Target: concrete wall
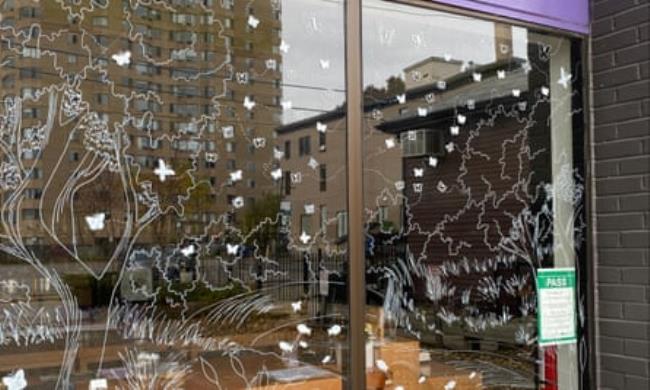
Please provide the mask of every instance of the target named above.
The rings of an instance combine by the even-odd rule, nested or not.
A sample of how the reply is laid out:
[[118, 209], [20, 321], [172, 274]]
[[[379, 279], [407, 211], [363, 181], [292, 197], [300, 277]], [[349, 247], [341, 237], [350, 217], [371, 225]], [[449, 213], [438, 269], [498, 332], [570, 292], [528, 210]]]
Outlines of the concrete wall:
[[597, 338], [600, 388], [615, 389], [649, 389], [650, 361], [650, 217], [650, 81], [649, 74], [650, 44], [649, 33], [650, 5], [648, 0], [591, 0], [592, 32], [592, 55], [591, 60], [593, 91], [592, 105], [594, 154], [592, 163], [594, 168], [596, 233], [595, 248], [597, 288], [596, 302], [597, 312]]

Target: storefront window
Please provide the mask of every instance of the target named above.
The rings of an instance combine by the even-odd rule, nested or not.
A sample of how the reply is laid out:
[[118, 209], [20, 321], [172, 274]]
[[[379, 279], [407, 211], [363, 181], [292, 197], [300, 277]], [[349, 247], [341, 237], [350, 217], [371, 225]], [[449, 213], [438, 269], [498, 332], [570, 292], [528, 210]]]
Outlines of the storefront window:
[[[584, 302], [578, 302], [573, 276], [581, 270], [580, 258], [584, 239], [584, 186], [581, 169], [580, 55], [570, 39], [517, 26], [378, 0], [363, 0], [364, 148], [364, 171], [367, 302], [366, 347], [367, 381], [397, 388], [511, 388], [578, 389], [584, 343], [576, 331], [585, 325]], [[566, 287], [551, 291], [546, 287]]]
[[[345, 0], [0, 1], [0, 205], [0, 389], [343, 389], [364, 376], [368, 389], [577, 389], [585, 369], [584, 234], [584, 202], [580, 49], [576, 40], [501, 22], [382, 0], [363, 0], [362, 51], [346, 55], [354, 38]], [[347, 69], [363, 62], [363, 104], [353, 105], [359, 89]], [[361, 349], [352, 340], [365, 340], [365, 370], [352, 371]], [[354, 134], [362, 136], [363, 168], [353, 147]], [[365, 289], [366, 309], [356, 307], [358, 294]], [[365, 334], [352, 325], [365, 314]], [[365, 286], [350, 282], [365, 273]], [[365, 269], [355, 274], [353, 263]]]
[[[318, 0], [178, 1], [29, 1], [29, 12], [5, 0], [0, 19], [16, 21], [0, 27], [0, 78], [3, 82], [0, 116], [2, 227], [0, 234], [0, 388], [81, 389], [264, 389], [300, 383], [339, 389], [345, 375], [347, 312], [345, 225], [333, 212], [346, 215], [345, 127], [344, 26], [343, 2]], [[324, 128], [309, 118], [336, 111]]]

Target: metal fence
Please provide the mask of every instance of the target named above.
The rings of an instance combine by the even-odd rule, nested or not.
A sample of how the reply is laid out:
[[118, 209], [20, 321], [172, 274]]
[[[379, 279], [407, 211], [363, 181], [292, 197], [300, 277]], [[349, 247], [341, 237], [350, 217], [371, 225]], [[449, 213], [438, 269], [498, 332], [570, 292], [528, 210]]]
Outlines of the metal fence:
[[[329, 300], [334, 301], [344, 301], [346, 296], [347, 266], [347, 253], [327, 254], [320, 250], [308, 251], [284, 252], [263, 260], [250, 256], [237, 257], [230, 260], [224, 259], [202, 260], [201, 269], [206, 281], [214, 286], [222, 286], [232, 282], [240, 283], [255, 289], [262, 289], [276, 300], [286, 302], [304, 299], [315, 300], [320, 300], [320, 283], [323, 276], [320, 272], [321, 268], [327, 271], [329, 286]], [[375, 274], [384, 267], [394, 262], [397, 257], [403, 256], [403, 247], [395, 245], [374, 248], [366, 253], [366, 264], [368, 270], [372, 270]], [[369, 274], [368, 278], [372, 280], [374, 276]]]
[[214, 286], [222, 286], [232, 282], [240, 283], [258, 289], [263, 289], [278, 300], [290, 301], [308, 297], [317, 292], [320, 279], [319, 271], [321, 267], [327, 270], [333, 275], [342, 277], [344, 272], [347, 259], [346, 254], [324, 255], [320, 251], [302, 252], [288, 252], [279, 254], [273, 258], [265, 259], [259, 259], [252, 256], [238, 257], [231, 260], [223, 259], [207, 259], [202, 261], [201, 268], [206, 281]]

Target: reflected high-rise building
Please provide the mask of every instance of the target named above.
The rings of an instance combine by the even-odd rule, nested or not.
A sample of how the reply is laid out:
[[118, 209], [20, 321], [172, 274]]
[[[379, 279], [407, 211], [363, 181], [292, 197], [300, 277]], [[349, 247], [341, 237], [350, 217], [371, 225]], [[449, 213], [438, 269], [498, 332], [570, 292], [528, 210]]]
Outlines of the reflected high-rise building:
[[[161, 198], [161, 217], [139, 234], [138, 243], [174, 243], [179, 232], [196, 235], [204, 224], [229, 211], [237, 218], [232, 202], [239, 196], [249, 205], [265, 191], [272, 191], [272, 182], [265, 164], [270, 164], [273, 129], [279, 125], [281, 87], [280, 10], [273, 1], [256, 2], [248, 6], [236, 1], [171, 1], [169, 6], [131, 2], [62, 2], [4, 1], [1, 7], [3, 34], [0, 74], [4, 114], [20, 120], [26, 137], [47, 137], [48, 147], [40, 150], [36, 141], [20, 147], [20, 160], [31, 176], [17, 215], [26, 245], [53, 245], [50, 235], [80, 257], [97, 258], [107, 255], [123, 236], [137, 234], [134, 227], [146, 212], [141, 205], [136, 215], [136, 200], [130, 187], [145, 194], [147, 185]], [[177, 174], [159, 184], [155, 172], [162, 161]], [[93, 230], [83, 218], [104, 213], [105, 229]], [[116, 149], [126, 157], [120, 161], [98, 158], [96, 153], [111, 153]], [[88, 130], [103, 132], [104, 141], [90, 140]], [[245, 108], [245, 98], [255, 102], [255, 110]], [[241, 170], [241, 179], [231, 180], [230, 173]], [[106, 149], [89, 151], [88, 143], [98, 143], [93, 147]], [[53, 234], [47, 234], [40, 225], [39, 218]], [[6, 200], [14, 189], [10, 188], [2, 194]], [[73, 184], [74, 175], [84, 176]], [[193, 195], [188, 202], [186, 190]], [[259, 22], [255, 28], [249, 19]]]
[[[53, 268], [72, 289], [71, 305], [83, 308], [80, 347], [74, 375], [95, 370], [102, 359], [108, 367], [116, 364], [125, 345], [108, 325], [104, 305], [111, 301], [118, 273], [145, 256], [139, 252], [127, 259], [125, 254], [156, 247], [167, 257], [187, 238], [204, 233], [208, 226], [241, 226], [243, 213], [259, 199], [276, 190], [270, 174], [274, 131], [280, 124], [282, 87], [281, 8], [277, 1], [265, 0], [247, 4], [230, 0], [175, 0], [167, 2], [107, 1], [41, 1], [8, 0], [0, 2], [0, 136], [2, 144], [0, 174], [4, 249], [0, 290], [1, 303], [11, 306], [4, 319], [13, 322], [13, 309], [49, 326], [48, 319], [61, 304], [56, 281], [23, 260], [33, 258]], [[1, 328], [0, 371], [5, 372], [17, 366], [38, 373], [42, 381], [55, 380], [68, 348], [57, 333], [35, 342], [47, 346], [33, 354], [10, 345]], [[173, 265], [161, 260], [158, 265], [150, 261], [144, 274], [145, 298], [151, 300], [153, 268], [162, 269], [156, 277], [174, 283], [199, 280], [196, 271], [167, 272]], [[141, 270], [127, 272], [133, 281]], [[30, 386], [41, 383], [31, 375]]]

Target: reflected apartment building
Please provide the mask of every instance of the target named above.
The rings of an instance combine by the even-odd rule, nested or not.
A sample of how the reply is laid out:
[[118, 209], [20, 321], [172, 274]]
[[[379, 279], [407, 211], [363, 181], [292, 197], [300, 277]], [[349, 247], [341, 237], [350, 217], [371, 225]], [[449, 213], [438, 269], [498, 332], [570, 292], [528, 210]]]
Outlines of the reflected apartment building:
[[[0, 48], [0, 75], [3, 121], [0, 125], [2, 133], [2, 178], [3, 226], [22, 238], [26, 251], [38, 256], [72, 284], [93, 276], [115, 282], [113, 274], [124, 266], [127, 247], [175, 246], [182, 237], [199, 233], [212, 221], [236, 225], [242, 211], [233, 204], [238, 197], [248, 205], [275, 188], [266, 166], [272, 164], [272, 133], [279, 124], [282, 58], [279, 51], [281, 27], [280, 10], [268, 0], [249, 5], [232, 1], [170, 1], [177, 11], [171, 11], [162, 3], [110, 2], [36, 1], [8, 0], [0, 3], [0, 27], [4, 33]], [[92, 316], [85, 318], [75, 372], [80, 385], [101, 359], [108, 368], [120, 359], [125, 345], [112, 327], [104, 340], [105, 313], [91, 306], [110, 299], [110, 288], [103, 291], [104, 297], [80, 295], [73, 299]], [[3, 252], [1, 302], [16, 304], [31, 302], [46, 315], [60, 304], [52, 280]], [[1, 371], [12, 370], [17, 365], [40, 375], [42, 383], [34, 375], [29, 386], [52, 386], [68, 347], [59, 339], [41, 349], [27, 353], [18, 347], [5, 346], [0, 357]], [[258, 31], [246, 22], [252, 15], [261, 22]], [[249, 110], [243, 105], [246, 98], [256, 101], [257, 110]], [[29, 174], [19, 188], [9, 178]], [[156, 202], [146, 202], [146, 197], [156, 195]], [[13, 168], [13, 163], [21, 165], [20, 173]]]
[[[135, 210], [137, 201], [129, 189], [129, 184], [140, 190], [151, 184], [164, 199], [158, 212], [165, 213], [139, 235], [138, 243], [173, 243], [178, 233], [195, 234], [206, 223], [229, 211], [236, 215], [232, 200], [239, 195], [251, 204], [260, 193], [273, 190], [270, 176], [263, 168], [273, 160], [270, 145], [274, 129], [279, 123], [281, 89], [280, 12], [267, 1], [245, 7], [240, 1], [172, 1], [180, 12], [171, 12], [161, 5], [138, 5], [125, 1], [106, 7], [96, 1], [91, 14], [82, 4], [68, 1], [66, 11], [55, 2], [6, 1], [2, 4], [2, 27], [16, 30], [15, 39], [3, 41], [0, 75], [5, 114], [10, 110], [30, 132], [32, 139], [42, 136], [42, 128], [60, 115], [67, 115], [64, 126], [56, 127], [49, 136], [50, 146], [41, 153], [36, 142], [19, 148], [24, 166], [33, 166], [28, 188], [16, 214], [26, 244], [51, 248], [60, 245], [90, 260], [110, 254], [126, 236], [135, 236], [139, 220], [146, 219], [147, 210]], [[108, 146], [123, 149], [127, 159], [108, 162], [95, 159], [85, 146], [94, 142], [100, 148]], [[161, 159], [172, 170], [186, 174], [169, 177], [164, 183], [154, 179]], [[106, 229], [92, 231], [82, 217], [104, 214]], [[259, 109], [250, 112], [242, 105], [246, 97], [255, 100]], [[252, 14], [262, 22], [257, 32], [246, 23]], [[91, 140], [83, 131], [95, 128], [104, 140]], [[80, 177], [91, 182], [73, 186], [70, 179]], [[241, 180], [231, 180], [229, 172], [242, 170]], [[11, 106], [13, 96], [22, 97], [22, 106]], [[78, 78], [75, 73], [85, 67], [89, 68], [84, 78]], [[64, 31], [45, 39], [39, 34], [52, 33], [64, 27]], [[192, 202], [182, 204], [188, 190], [193, 193]], [[53, 234], [47, 234], [39, 224], [40, 217]], [[69, 80], [64, 87], [51, 88], [63, 79]], [[128, 176], [121, 174], [118, 167], [127, 167]], [[12, 195], [9, 189], [2, 194], [5, 201]], [[49, 239], [53, 235], [58, 236], [58, 244]], [[53, 248], [49, 255], [58, 256]]]
[[[296, 241], [303, 232], [315, 239], [319, 248], [326, 248], [330, 251], [340, 251], [346, 249], [348, 232], [346, 152], [347, 132], [344, 110], [339, 109], [277, 128], [277, 149], [283, 153], [279, 166], [282, 171], [281, 190], [286, 207], [281, 209]], [[402, 151], [393, 136], [378, 130], [370, 123], [364, 129], [364, 142], [370, 152], [364, 160], [364, 198], [367, 206], [365, 212], [369, 230], [397, 233], [400, 228], [402, 209], [398, 194], [401, 190], [402, 160]]]
[[[567, 126], [569, 115], [561, 115], [575, 103], [562, 85], [549, 82], [550, 67], [567, 58], [570, 48], [565, 46], [550, 63], [541, 53], [545, 38], [531, 32], [530, 43], [521, 57], [512, 56], [511, 29], [494, 23], [494, 61], [483, 63], [468, 63], [442, 57], [430, 57], [404, 68], [405, 89], [403, 93], [377, 100], [367, 98], [380, 121], [374, 125], [375, 129], [399, 140], [401, 151], [401, 168], [404, 242], [411, 257], [413, 283], [403, 294], [419, 304], [423, 313], [438, 312], [439, 321], [434, 328], [410, 324], [419, 337], [452, 349], [489, 350], [506, 354], [513, 345], [522, 345], [521, 335], [535, 331], [536, 318], [531, 314], [535, 300], [534, 273], [529, 264], [547, 266], [565, 261], [561, 247], [572, 248], [584, 232], [583, 199], [571, 199], [571, 213], [563, 214], [564, 200], [549, 201], [552, 191], [582, 192], [581, 178], [570, 169], [574, 161], [566, 148], [573, 133]], [[543, 232], [552, 222], [572, 227], [566, 243]], [[562, 102], [564, 108], [551, 111], [549, 95]], [[535, 349], [522, 348], [521, 353], [535, 354]], [[555, 178], [559, 189], [549, 188]], [[510, 286], [501, 291], [494, 286]]]
[[0, 390], [41, 389], [333, 389], [376, 390], [423, 389], [648, 389], [647, 183], [647, 3], [612, 0], [360, 0], [0, 0]]

